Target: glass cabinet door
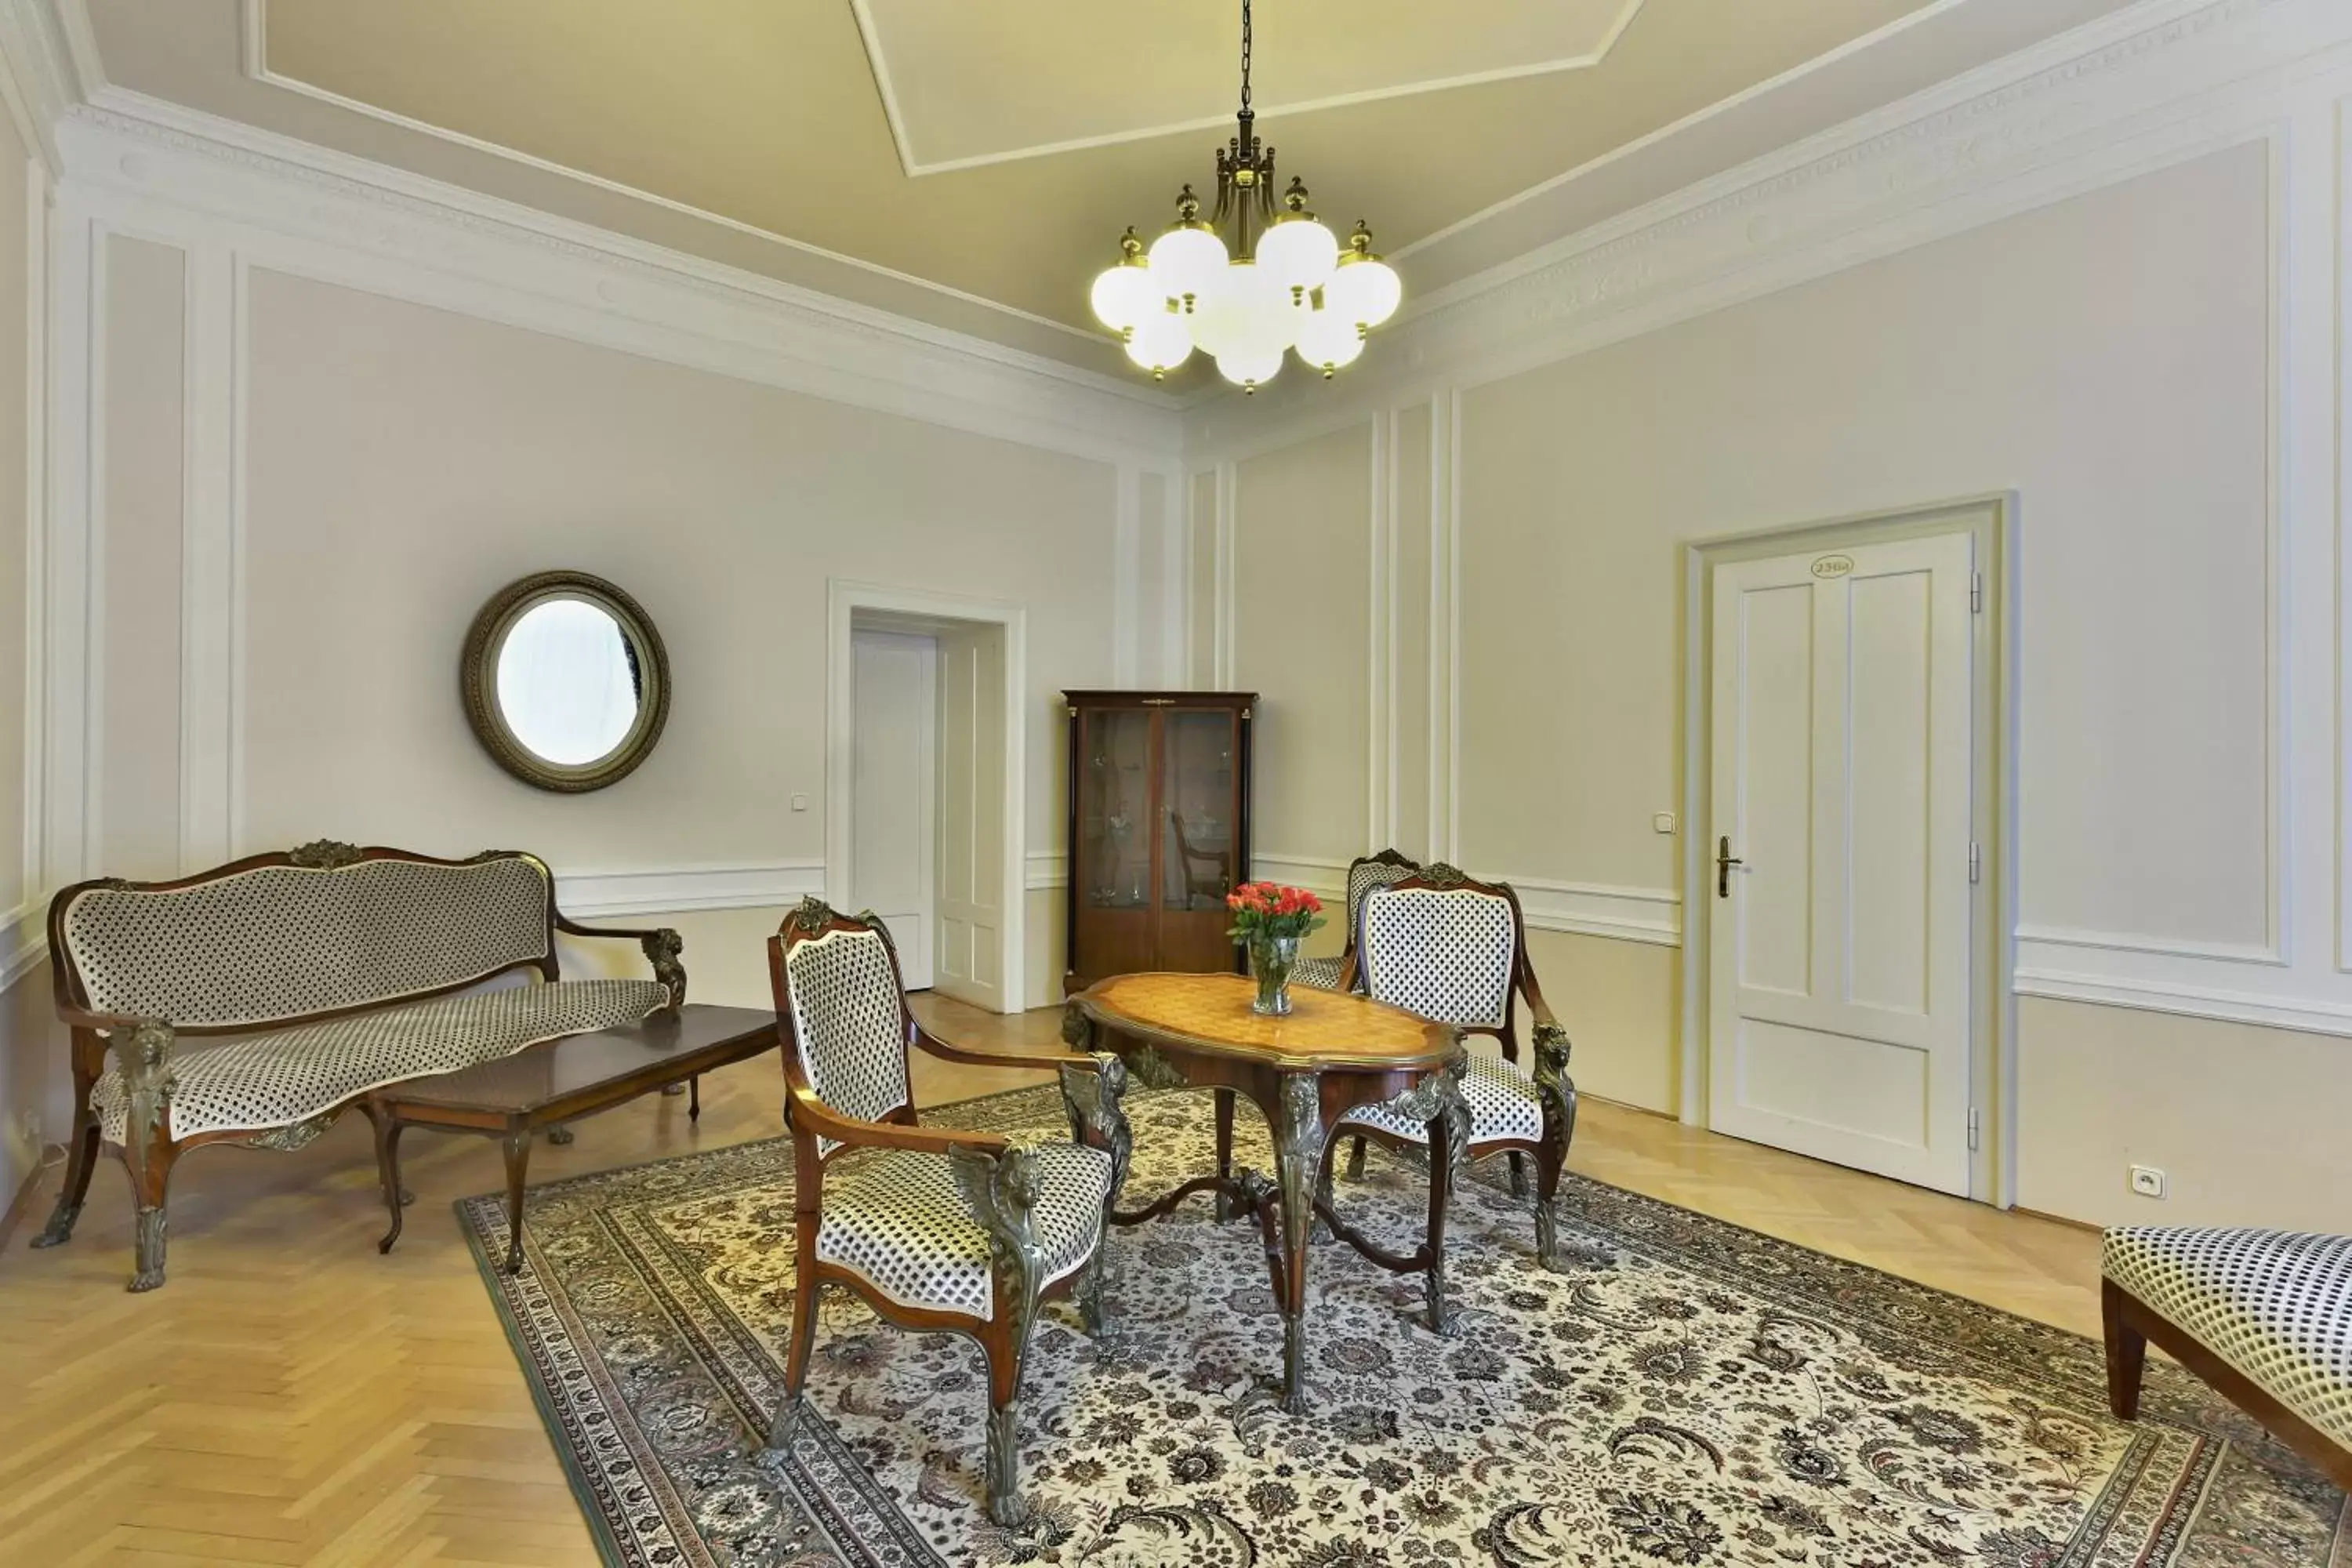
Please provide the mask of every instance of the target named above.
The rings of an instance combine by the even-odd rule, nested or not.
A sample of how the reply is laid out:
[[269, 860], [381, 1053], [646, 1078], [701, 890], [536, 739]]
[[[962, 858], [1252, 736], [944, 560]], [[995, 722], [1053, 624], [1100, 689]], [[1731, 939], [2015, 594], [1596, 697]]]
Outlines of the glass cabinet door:
[[1140, 710], [1101, 710], [1087, 714], [1078, 779], [1080, 796], [1076, 875], [1082, 905], [1099, 910], [1145, 909], [1150, 899], [1152, 779], [1150, 766], [1151, 714]]
[[1163, 801], [1160, 889], [1160, 958], [1164, 968], [1198, 972], [1233, 968], [1235, 952], [1229, 938], [1230, 916], [1223, 900], [1236, 881], [1238, 834], [1236, 777], [1238, 732], [1236, 716], [1229, 710], [1176, 709], [1162, 711], [1160, 784]]

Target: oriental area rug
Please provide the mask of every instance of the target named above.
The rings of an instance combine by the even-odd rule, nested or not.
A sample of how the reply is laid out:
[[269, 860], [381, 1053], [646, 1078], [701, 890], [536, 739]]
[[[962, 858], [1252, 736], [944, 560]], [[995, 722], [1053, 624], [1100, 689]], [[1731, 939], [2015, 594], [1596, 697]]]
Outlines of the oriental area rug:
[[[2110, 1418], [2096, 1342], [1571, 1174], [1560, 1205], [1570, 1272], [1536, 1268], [1529, 1205], [1511, 1198], [1500, 1161], [1478, 1167], [1454, 1201], [1447, 1256], [1463, 1332], [1442, 1340], [1413, 1321], [1422, 1287], [1327, 1243], [1313, 1257], [1309, 1415], [1282, 1415], [1262, 1381], [1280, 1366], [1282, 1331], [1253, 1227], [1214, 1222], [1205, 1197], [1150, 1226], [1113, 1231], [1109, 1342], [1090, 1341], [1066, 1302], [1049, 1307], [1027, 1360], [1019, 1471], [1034, 1518], [1016, 1531], [992, 1527], [980, 1506], [986, 1385], [976, 1345], [891, 1329], [841, 1291], [827, 1291], [794, 1455], [775, 1476], [757, 1462], [777, 1393], [793, 1280], [791, 1146], [777, 1139], [532, 1188], [522, 1273], [506, 1278], [501, 1200], [467, 1199], [458, 1211], [601, 1548], [617, 1564], [795, 1568], [1046, 1563], [1118, 1568], [1544, 1568], [1557, 1564], [1806, 1564], [1820, 1568], [2123, 1568], [2126, 1565], [2352, 1568], [2344, 1497], [2184, 1372], [2153, 1359], [2138, 1425]], [[1181, 1092], [1133, 1095], [1131, 1205], [1213, 1164], [1210, 1098]], [[1391, 1246], [1412, 1247], [1426, 1190], [1418, 1170], [1376, 1152], [1363, 1180], [1339, 1182], [1339, 1205]], [[1061, 1125], [1057, 1094], [1041, 1088], [927, 1112], [932, 1124], [1002, 1131]], [[1244, 1110], [1238, 1160], [1267, 1169], [1264, 1130]]]

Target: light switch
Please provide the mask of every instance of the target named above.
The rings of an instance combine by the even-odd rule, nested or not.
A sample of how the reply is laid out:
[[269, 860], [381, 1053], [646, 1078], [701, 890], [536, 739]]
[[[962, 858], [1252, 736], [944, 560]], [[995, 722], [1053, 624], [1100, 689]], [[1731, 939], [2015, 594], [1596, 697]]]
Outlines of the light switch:
[[794, 793], [790, 795], [790, 810], [796, 813], [807, 811], [809, 805], [809, 796], [803, 793]]
[[1653, 818], [1654, 830], [1660, 835], [1672, 835], [1676, 832], [1677, 823], [1675, 814], [1669, 812], [1662, 812], [1654, 815]]

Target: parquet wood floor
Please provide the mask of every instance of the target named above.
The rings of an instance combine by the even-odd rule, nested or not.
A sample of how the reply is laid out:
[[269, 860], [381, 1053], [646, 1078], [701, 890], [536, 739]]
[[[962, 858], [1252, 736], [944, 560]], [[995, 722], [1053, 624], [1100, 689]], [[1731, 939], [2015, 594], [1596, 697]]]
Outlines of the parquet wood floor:
[[[130, 1205], [118, 1165], [100, 1170], [78, 1235], [67, 1247], [34, 1253], [23, 1244], [47, 1215], [51, 1187], [0, 1263], [0, 1563], [37, 1568], [88, 1563], [594, 1564], [597, 1555], [449, 1209], [454, 1199], [503, 1184], [494, 1142], [413, 1131], [403, 1152], [416, 1202], [394, 1254], [379, 1258], [373, 1244], [383, 1226], [364, 1121], [353, 1116], [298, 1154], [205, 1150], [175, 1173], [170, 1283], [159, 1293], [129, 1296]], [[2096, 1332], [2096, 1237], [2053, 1222], [2000, 1212], [1706, 1133], [1643, 1113], [1588, 1101], [1570, 1163], [1596, 1177], [2086, 1333]], [[677, 1099], [648, 1099], [582, 1124], [574, 1144], [535, 1151], [534, 1181], [776, 1133], [781, 1074], [770, 1058], [707, 1079], [698, 1128]], [[1053, 1047], [1056, 1013], [1003, 1019], [926, 996], [917, 1005], [940, 1034], [977, 1047]], [[926, 1106], [1035, 1081], [1035, 1076], [919, 1060], [917, 1100]]]

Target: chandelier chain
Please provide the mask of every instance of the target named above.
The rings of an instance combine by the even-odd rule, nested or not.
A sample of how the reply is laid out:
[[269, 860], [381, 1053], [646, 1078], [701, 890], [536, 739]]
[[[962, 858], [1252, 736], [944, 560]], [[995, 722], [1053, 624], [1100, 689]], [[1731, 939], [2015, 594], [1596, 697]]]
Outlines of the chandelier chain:
[[1251, 73], [1253, 45], [1252, 11], [1251, 0], [1242, 0], [1241, 110], [1245, 116], [1252, 111]]

